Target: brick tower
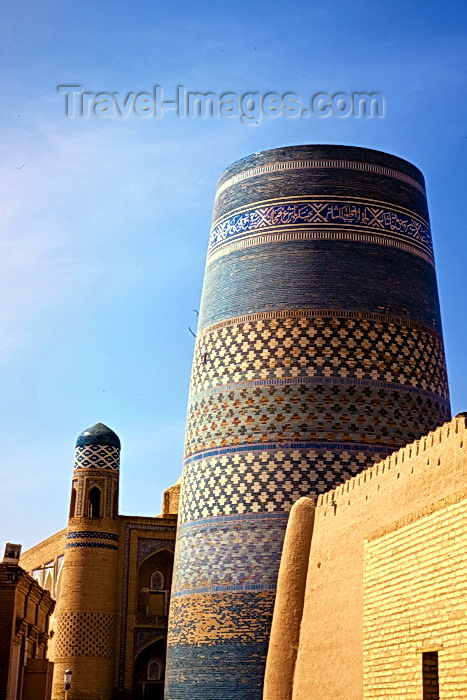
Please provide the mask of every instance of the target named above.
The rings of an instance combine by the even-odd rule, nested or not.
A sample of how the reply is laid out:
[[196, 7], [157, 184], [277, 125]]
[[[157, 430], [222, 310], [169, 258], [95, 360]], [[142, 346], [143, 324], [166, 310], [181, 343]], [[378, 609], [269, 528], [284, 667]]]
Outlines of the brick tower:
[[118, 524], [118, 499], [120, 444], [118, 436], [103, 423], [98, 423], [79, 435], [76, 444], [71, 499], [56, 632], [54, 682], [52, 697], [56, 700], [64, 698], [63, 673], [69, 667], [73, 674], [69, 700], [111, 700], [114, 684], [114, 649], [117, 624], [117, 598], [119, 545]]
[[166, 700], [261, 700], [263, 675], [283, 535], [291, 504], [303, 495], [319, 495], [449, 419], [450, 411], [435, 271], [423, 177], [418, 168], [399, 158], [372, 150], [339, 146], [295, 146], [263, 152], [243, 159], [229, 167], [218, 183], [190, 390], [178, 538], [169, 628]]

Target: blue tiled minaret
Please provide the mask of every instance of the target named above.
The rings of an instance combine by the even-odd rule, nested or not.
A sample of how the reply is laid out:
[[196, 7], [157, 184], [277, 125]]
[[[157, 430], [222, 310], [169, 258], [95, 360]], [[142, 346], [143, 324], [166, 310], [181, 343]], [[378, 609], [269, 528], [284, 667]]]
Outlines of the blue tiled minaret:
[[450, 411], [435, 271], [423, 176], [417, 168], [400, 158], [367, 149], [338, 146], [299, 146], [276, 149], [245, 158], [230, 166], [219, 180], [210, 239], [189, 400], [180, 516], [169, 631], [166, 700], [261, 700], [264, 668], [282, 540], [290, 507], [300, 496], [324, 493], [411, 440], [415, 440], [450, 418]]

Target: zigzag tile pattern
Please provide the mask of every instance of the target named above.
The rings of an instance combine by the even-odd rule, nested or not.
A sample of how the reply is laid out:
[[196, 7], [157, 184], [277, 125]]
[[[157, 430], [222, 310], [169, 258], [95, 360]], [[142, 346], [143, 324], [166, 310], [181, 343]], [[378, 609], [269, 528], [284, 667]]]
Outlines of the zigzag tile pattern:
[[349, 315], [320, 315], [303, 311], [265, 314], [217, 325], [203, 332], [196, 344], [190, 391], [192, 397], [211, 388], [231, 383], [250, 382], [269, 379], [332, 378], [378, 381], [410, 387], [417, 387], [447, 400], [448, 390], [442, 337], [417, 325], [374, 318], [361, 318]]
[[75, 447], [75, 458], [74, 469], [78, 469], [93, 468], [119, 470], [119, 457], [120, 451], [117, 447], [105, 445], [83, 445]]
[[383, 458], [393, 450], [382, 445], [379, 452], [377, 446], [367, 450], [364, 445], [342, 447], [330, 443], [325, 446], [307, 447], [291, 449], [280, 445], [257, 446], [258, 450], [234, 451], [189, 461], [185, 464], [179, 516], [179, 524], [210, 517], [229, 516], [234, 514], [288, 512], [295, 501], [302, 496], [323, 493]]

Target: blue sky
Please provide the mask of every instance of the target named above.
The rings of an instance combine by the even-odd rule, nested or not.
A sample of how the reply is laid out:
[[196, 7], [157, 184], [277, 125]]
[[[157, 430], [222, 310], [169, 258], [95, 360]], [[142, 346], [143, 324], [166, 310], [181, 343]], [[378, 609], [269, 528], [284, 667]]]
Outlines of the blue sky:
[[[120, 512], [152, 515], [159, 514], [162, 492], [180, 476], [188, 383], [194, 340], [187, 327], [195, 328], [213, 200], [218, 175], [234, 160], [255, 151], [298, 143], [340, 143], [384, 150], [410, 160], [422, 170], [426, 178], [437, 265], [454, 414], [467, 409], [467, 380], [465, 373], [467, 300], [465, 220], [467, 171], [466, 6], [461, 2], [269, 2], [265, 4], [247, 2], [161, 3], [146, 0], [77, 2], [16, 1], [2, 6], [0, 54], [1, 188], [3, 194], [0, 218], [0, 466], [1, 490], [0, 539], [31, 545], [66, 525], [75, 436], [98, 420], [113, 428], [123, 440]], [[255, 126], [236, 119], [180, 119], [170, 113], [161, 118], [67, 118], [58, 85], [79, 84], [88, 92], [150, 92], [160, 84], [169, 100], [179, 84], [194, 92], [295, 92], [304, 100], [319, 92], [379, 92], [386, 98], [385, 118], [263, 118]]]

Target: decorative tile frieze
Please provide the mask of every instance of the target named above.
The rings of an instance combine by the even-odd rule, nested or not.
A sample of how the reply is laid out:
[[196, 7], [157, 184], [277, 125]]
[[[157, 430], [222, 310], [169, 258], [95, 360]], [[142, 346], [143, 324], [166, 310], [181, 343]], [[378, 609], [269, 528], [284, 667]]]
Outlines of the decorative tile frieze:
[[99, 542], [95, 542], [85, 541], [79, 542], [67, 542], [64, 549], [75, 548], [100, 549], [104, 549], [118, 551], [118, 547], [115, 545]]
[[432, 242], [429, 224], [413, 211], [408, 211], [387, 203], [361, 199], [355, 200], [344, 198], [337, 200], [321, 196], [304, 198], [277, 200], [250, 205], [248, 210], [235, 213], [230, 212], [226, 217], [214, 223], [209, 240], [209, 254], [226, 243], [258, 233], [280, 233], [287, 229], [293, 234], [302, 229], [319, 232], [319, 239], [326, 238], [328, 233], [339, 235], [340, 229], [354, 235], [354, 240], [362, 240], [358, 235], [375, 234], [384, 237], [388, 244], [400, 242], [413, 248], [415, 255], [419, 251], [433, 260]]
[[208, 394], [190, 403], [188, 412], [185, 451], [186, 456], [212, 449], [233, 445], [276, 442], [281, 443], [318, 441], [369, 443], [398, 447], [406, 441], [414, 440], [430, 430], [432, 425], [449, 419], [449, 405], [435, 396], [426, 395], [370, 385], [364, 386], [341, 384], [330, 385], [297, 383], [239, 388]]
[[66, 533], [66, 539], [75, 539], [88, 538], [106, 540], [114, 541], [118, 541], [119, 537], [117, 534], [97, 531], [84, 530], [82, 531], [71, 531]]

